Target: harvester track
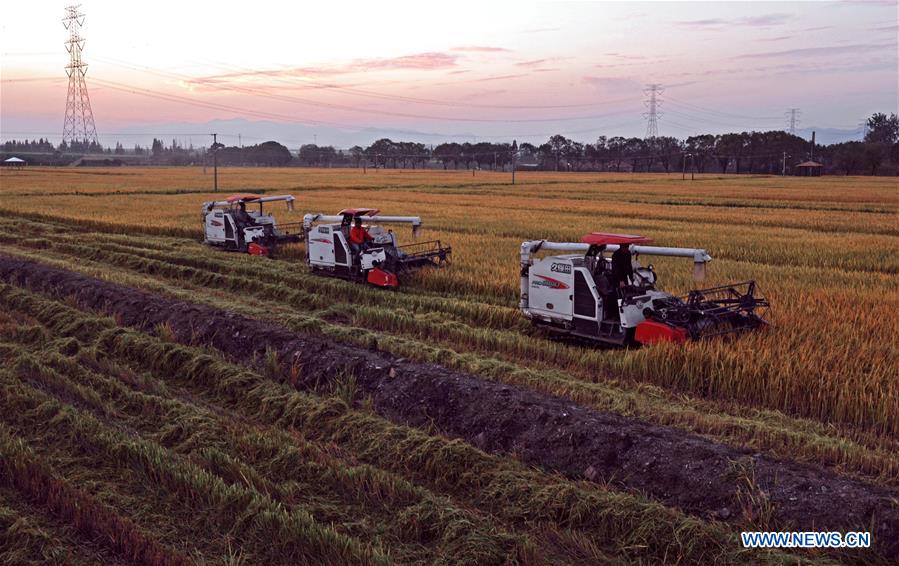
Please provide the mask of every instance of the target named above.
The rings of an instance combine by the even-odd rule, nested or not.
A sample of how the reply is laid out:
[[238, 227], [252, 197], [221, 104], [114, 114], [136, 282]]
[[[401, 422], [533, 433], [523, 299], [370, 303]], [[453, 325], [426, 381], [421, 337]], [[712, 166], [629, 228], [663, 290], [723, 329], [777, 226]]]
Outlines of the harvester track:
[[[27, 260], [0, 256], [0, 279], [57, 299], [73, 298], [82, 307], [114, 315], [120, 324], [150, 331], [166, 323], [179, 342], [212, 346], [239, 363], [260, 367], [276, 351], [279, 372], [285, 381], [291, 373], [298, 389], [321, 389], [352, 376], [360, 395], [370, 398], [375, 412], [395, 422], [433, 429], [465, 440], [489, 452], [512, 453], [525, 462], [575, 478], [603, 482], [647, 494], [664, 503], [704, 517], [726, 520], [745, 518], [747, 514], [767, 514], [771, 527], [805, 530], [871, 530], [876, 550], [884, 558], [899, 555], [899, 508], [897, 491], [842, 477], [828, 470], [779, 460], [725, 446], [677, 430], [585, 408], [565, 400], [484, 379], [431, 364], [415, 363], [378, 351], [342, 344], [208, 306], [178, 301]], [[764, 509], [754, 508], [752, 501], [763, 502]]]

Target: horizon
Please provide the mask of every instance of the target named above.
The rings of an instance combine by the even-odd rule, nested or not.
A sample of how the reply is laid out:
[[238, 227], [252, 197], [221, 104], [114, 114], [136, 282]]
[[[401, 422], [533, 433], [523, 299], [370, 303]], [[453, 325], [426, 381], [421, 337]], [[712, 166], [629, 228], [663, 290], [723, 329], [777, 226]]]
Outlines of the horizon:
[[[159, 3], [133, 22], [127, 5], [99, 1], [83, 2], [87, 83], [101, 144], [167, 136], [208, 146], [203, 126], [237, 120], [236, 131], [218, 132], [227, 146], [273, 139], [293, 148], [305, 143], [341, 146], [370, 143], [381, 132], [409, 133], [413, 141], [543, 141], [554, 133], [589, 142], [599, 135], [642, 137], [646, 130], [644, 87], [652, 82], [664, 85], [658, 135], [683, 138], [700, 133], [785, 129], [785, 110], [801, 108], [799, 133], [815, 129], [861, 135], [861, 122], [875, 112], [897, 111], [897, 1], [690, 3], [686, 2], [477, 4], [464, 2], [437, 18], [426, 18], [414, 4], [316, 6], [258, 3], [253, 12], [211, 11], [209, 5]], [[57, 143], [61, 138], [67, 84], [62, 2], [30, 3], [0, 25], [0, 139], [44, 138]]]

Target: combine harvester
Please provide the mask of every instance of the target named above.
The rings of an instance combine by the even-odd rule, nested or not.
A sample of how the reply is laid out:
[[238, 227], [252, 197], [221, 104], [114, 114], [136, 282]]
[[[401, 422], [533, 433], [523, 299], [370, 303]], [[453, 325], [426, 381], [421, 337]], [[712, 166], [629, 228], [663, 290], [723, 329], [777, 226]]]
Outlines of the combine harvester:
[[303, 223], [307, 252], [307, 262], [314, 273], [367, 283], [381, 287], [394, 288], [399, 285], [399, 276], [425, 266], [441, 267], [447, 262], [451, 251], [451, 246], [443, 246], [439, 240], [428, 241], [399, 246], [394, 233], [379, 226], [369, 225], [363, 227], [372, 240], [360, 246], [350, 242], [350, 231], [355, 223], [411, 223], [413, 239], [418, 236], [422, 222], [418, 216], [388, 216], [378, 215], [379, 210], [370, 208], [351, 208], [340, 211], [337, 215], [326, 215], [319, 213], [305, 214]]
[[[755, 296], [755, 281], [750, 281], [701, 290], [693, 290], [683, 298], [655, 289], [656, 275], [653, 266], [643, 267], [633, 260], [632, 274], [622, 287], [616, 283], [612, 258], [604, 256], [627, 244], [632, 254], [691, 258], [694, 263], [694, 280], [704, 279], [705, 264], [712, 259], [705, 250], [697, 249], [646, 246], [652, 241], [642, 236], [598, 233], [583, 236], [581, 243], [562, 243], [539, 240], [522, 242], [520, 255], [521, 265], [520, 311], [535, 325], [559, 333], [608, 344], [625, 345], [677, 342], [757, 329], [768, 324], [762, 317], [768, 306], [767, 299]], [[536, 260], [531, 256], [540, 251], [569, 252]]]
[[[288, 210], [293, 210], [294, 197], [290, 195], [263, 197], [253, 194], [235, 194], [222, 201], [205, 201], [202, 206], [202, 219], [204, 227], [204, 242], [209, 245], [220, 247], [230, 251], [246, 252], [252, 255], [269, 256], [281, 244], [300, 242], [303, 236], [301, 223], [277, 224], [272, 214], [263, 212], [263, 203], [286, 201]], [[247, 204], [252, 205], [259, 204], [258, 210], [246, 211]]]

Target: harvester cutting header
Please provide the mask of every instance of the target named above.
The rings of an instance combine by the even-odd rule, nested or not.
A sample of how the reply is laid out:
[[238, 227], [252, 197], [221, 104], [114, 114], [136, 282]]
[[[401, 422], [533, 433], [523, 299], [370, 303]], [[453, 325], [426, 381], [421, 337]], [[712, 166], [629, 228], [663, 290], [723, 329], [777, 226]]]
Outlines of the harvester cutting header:
[[[635, 254], [690, 258], [694, 263], [694, 279], [703, 280], [706, 265], [712, 258], [702, 249], [647, 246], [652, 241], [642, 236], [619, 234], [592, 233], [584, 236], [580, 243], [564, 243], [535, 240], [522, 243], [520, 255], [521, 267], [520, 311], [536, 325], [555, 332], [615, 345], [644, 344], [667, 341], [678, 342], [710, 336], [756, 329], [767, 324], [762, 317], [768, 304], [765, 298], [755, 296], [756, 286], [754, 281], [692, 291], [683, 298], [655, 289], [656, 277], [654, 266], [642, 267], [634, 258]], [[544, 250], [570, 253], [535, 259], [531, 255]]]
[[307, 249], [307, 262], [313, 272], [371, 284], [382, 287], [395, 288], [399, 283], [399, 276], [425, 266], [443, 267], [452, 252], [450, 246], [443, 246], [439, 240], [420, 242], [399, 246], [394, 232], [373, 224], [405, 223], [411, 225], [413, 239], [419, 235], [422, 223], [418, 216], [391, 216], [379, 215], [379, 210], [371, 208], [351, 208], [340, 211], [337, 215], [305, 214], [303, 223]]

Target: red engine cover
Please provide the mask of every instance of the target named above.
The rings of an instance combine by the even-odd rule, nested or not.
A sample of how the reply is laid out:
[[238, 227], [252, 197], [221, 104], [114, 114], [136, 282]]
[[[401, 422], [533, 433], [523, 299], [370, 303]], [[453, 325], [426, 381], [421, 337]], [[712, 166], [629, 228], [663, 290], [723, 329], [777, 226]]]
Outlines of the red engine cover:
[[253, 242], [248, 245], [247, 251], [250, 255], [263, 256], [268, 256], [270, 252], [266, 246]]
[[682, 343], [687, 341], [688, 337], [688, 333], [686, 329], [681, 327], [673, 326], [661, 322], [649, 320], [645, 320], [637, 325], [635, 335], [635, 340], [642, 344], [650, 344], [662, 342], [669, 342]]
[[367, 272], [367, 282], [377, 286], [386, 287], [398, 287], [398, 280], [396, 275], [392, 273], [384, 271], [376, 267]]

